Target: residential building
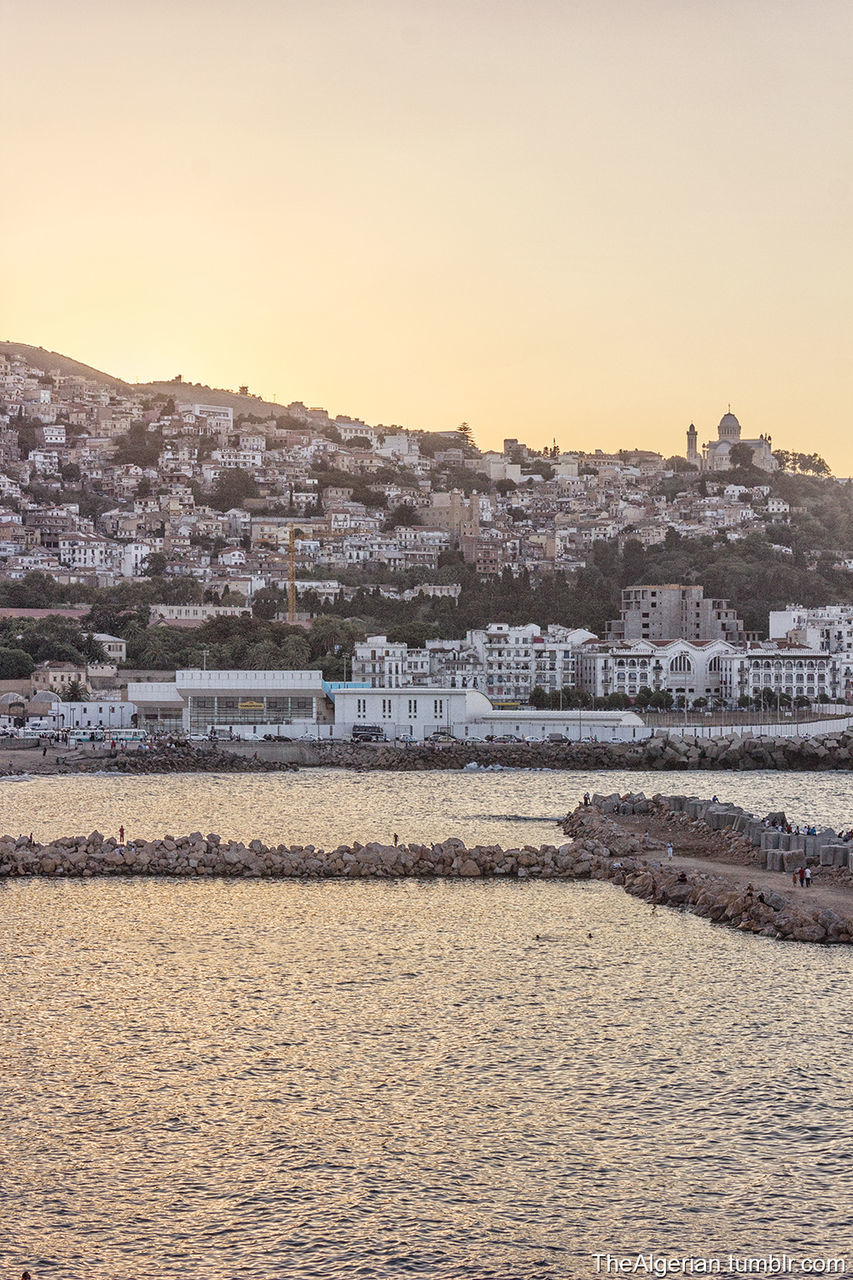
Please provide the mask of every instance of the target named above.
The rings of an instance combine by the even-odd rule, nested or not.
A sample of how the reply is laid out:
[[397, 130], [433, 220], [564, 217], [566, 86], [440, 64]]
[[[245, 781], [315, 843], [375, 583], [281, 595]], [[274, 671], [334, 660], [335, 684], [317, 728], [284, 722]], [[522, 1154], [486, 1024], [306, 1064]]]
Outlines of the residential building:
[[663, 641], [679, 638], [697, 642], [723, 638], [735, 644], [746, 640], [744, 624], [726, 600], [705, 599], [703, 587], [671, 584], [633, 586], [623, 589], [620, 620], [608, 623], [607, 640], [642, 640]]

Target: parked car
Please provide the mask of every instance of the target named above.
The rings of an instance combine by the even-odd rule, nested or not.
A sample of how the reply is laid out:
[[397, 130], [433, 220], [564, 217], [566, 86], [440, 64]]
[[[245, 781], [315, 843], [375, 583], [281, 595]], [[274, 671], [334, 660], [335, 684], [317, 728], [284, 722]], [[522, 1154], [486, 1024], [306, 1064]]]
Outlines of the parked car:
[[570, 740], [563, 733], [549, 733], [545, 740], [549, 743], [563, 743]]
[[378, 725], [354, 725], [352, 732], [352, 742], [383, 742], [387, 739], [384, 730]]
[[435, 743], [448, 742], [455, 742], [456, 740], [453, 734], [448, 731], [440, 730], [434, 732], [428, 736], [427, 741]]
[[395, 742], [405, 745], [412, 745], [417, 743], [417, 738], [410, 734], [398, 734]]

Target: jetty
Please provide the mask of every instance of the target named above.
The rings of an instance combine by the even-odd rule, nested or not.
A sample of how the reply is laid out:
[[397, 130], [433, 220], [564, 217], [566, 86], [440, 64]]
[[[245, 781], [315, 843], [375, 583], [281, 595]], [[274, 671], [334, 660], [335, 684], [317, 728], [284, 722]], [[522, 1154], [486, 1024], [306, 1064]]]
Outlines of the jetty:
[[[649, 903], [687, 911], [715, 922], [768, 938], [812, 943], [849, 944], [853, 941], [853, 892], [838, 886], [838, 900], [826, 901], [826, 887], [784, 893], [779, 876], [753, 864], [761, 854], [761, 839], [754, 845], [745, 812], [734, 807], [673, 797], [630, 795], [596, 796], [567, 816], [562, 827], [570, 839], [562, 843], [504, 849], [495, 845], [466, 846], [458, 837], [433, 844], [357, 842], [326, 849], [309, 845], [268, 845], [257, 838], [248, 842], [228, 840], [215, 833], [132, 840], [122, 843], [97, 831], [39, 843], [27, 837], [0, 836], [0, 881], [24, 877], [70, 878], [153, 876], [189, 878], [300, 879], [367, 879], [409, 877], [471, 880], [486, 877], [510, 877], [519, 880], [606, 880]], [[719, 841], [724, 840], [733, 865], [698, 859], [691, 866], [683, 853], [689, 826], [714, 835], [714, 851], [720, 854]], [[660, 836], [649, 833], [655, 826], [668, 833], [681, 830], [678, 857], [662, 859]], [[849, 871], [836, 866], [834, 852], [832, 866], [817, 862], [834, 876], [849, 877]], [[773, 885], [756, 882], [759, 875], [775, 877]], [[806, 856], [821, 859], [828, 844]], [[771, 848], [766, 855], [792, 852]]]

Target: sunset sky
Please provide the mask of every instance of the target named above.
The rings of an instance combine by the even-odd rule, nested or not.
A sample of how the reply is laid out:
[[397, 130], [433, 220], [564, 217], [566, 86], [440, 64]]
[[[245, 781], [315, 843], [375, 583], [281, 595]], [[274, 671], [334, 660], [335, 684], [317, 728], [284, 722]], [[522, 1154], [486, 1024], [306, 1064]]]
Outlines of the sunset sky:
[[707, 440], [730, 401], [748, 436], [769, 431], [776, 446], [823, 453], [838, 474], [853, 474], [851, 339], [853, 191], [853, 6], [849, 0], [237, 0], [0, 0], [4, 137], [0, 258], [0, 337], [52, 348], [133, 381], [175, 376], [321, 406], [377, 423], [446, 430], [467, 419], [483, 448], [511, 437], [576, 449], [646, 446], [681, 454], [690, 420]]

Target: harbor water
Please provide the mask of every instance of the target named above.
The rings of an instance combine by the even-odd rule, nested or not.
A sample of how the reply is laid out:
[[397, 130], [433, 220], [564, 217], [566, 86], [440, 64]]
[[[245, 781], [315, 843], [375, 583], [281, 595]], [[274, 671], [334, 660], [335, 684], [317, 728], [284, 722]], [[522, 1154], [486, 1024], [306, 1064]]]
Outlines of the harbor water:
[[[794, 946], [720, 929], [687, 914], [657, 911], [606, 883], [398, 881], [320, 882], [118, 879], [9, 881], [0, 891], [3, 1015], [0, 1024], [2, 1099], [0, 1275], [135, 1280], [141, 1276], [279, 1278], [418, 1276], [438, 1280], [559, 1280], [603, 1274], [595, 1254], [749, 1259], [758, 1255], [853, 1259], [853, 1183], [849, 1155], [853, 1068], [846, 1044], [853, 1006], [850, 949]], [[783, 807], [793, 821], [851, 825], [849, 780], [841, 774], [679, 775], [533, 773], [388, 775], [306, 771], [293, 775], [48, 778], [0, 785], [0, 830], [37, 838], [125, 827], [129, 837], [216, 831], [227, 837], [325, 846], [358, 839], [436, 840], [457, 834], [469, 843], [559, 843], [557, 821], [587, 790], [712, 791], [760, 812]]]

